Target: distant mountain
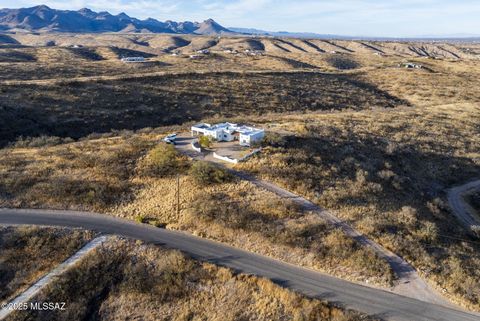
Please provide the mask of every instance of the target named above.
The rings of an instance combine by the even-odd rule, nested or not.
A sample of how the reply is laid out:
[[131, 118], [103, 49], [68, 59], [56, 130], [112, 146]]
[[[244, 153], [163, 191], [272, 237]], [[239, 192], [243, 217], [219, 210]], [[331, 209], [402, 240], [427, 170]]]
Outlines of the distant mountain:
[[333, 39], [352, 39], [355, 37], [327, 34], [321, 34], [305, 32], [298, 32], [276, 31], [277, 32], [272, 31], [268, 31], [257, 29], [251, 28], [229, 27], [228, 29], [233, 32], [245, 34], [255, 35], [262, 36], [285, 37], [300, 38], [310, 38]]
[[0, 30], [5, 31], [20, 31], [51, 32], [133, 32], [160, 33], [201, 34], [206, 34], [210, 35], [215, 34], [229, 33], [231, 31], [210, 19], [200, 23], [196, 22], [178, 22], [170, 21], [162, 22], [151, 18], [144, 20], [133, 18], [124, 13], [113, 15], [107, 12], [95, 12], [87, 8], [76, 11], [52, 9], [44, 5], [32, 7], [31, 8], [9, 9], [0, 9]]
[[441, 35], [421, 35], [414, 37], [384, 37], [362, 36], [334, 35], [336, 34], [322, 34], [306, 32], [268, 31], [252, 28], [230, 27], [227, 29], [232, 32], [250, 35], [260, 36], [283, 37], [295, 38], [320, 39], [354, 40], [366, 40], [389, 41], [408, 41], [412, 40], [419, 41], [452, 40], [461, 41], [480, 41], [480, 35], [474, 34], [463, 34]]

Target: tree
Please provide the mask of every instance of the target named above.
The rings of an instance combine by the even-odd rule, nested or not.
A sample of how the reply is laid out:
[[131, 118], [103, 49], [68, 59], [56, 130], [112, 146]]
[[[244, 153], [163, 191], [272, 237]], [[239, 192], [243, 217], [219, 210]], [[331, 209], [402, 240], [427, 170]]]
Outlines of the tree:
[[193, 164], [190, 170], [190, 173], [194, 179], [198, 184], [205, 185], [220, 183], [231, 181], [233, 176], [226, 170], [215, 165], [211, 163], [202, 161], [198, 161]]
[[154, 175], [165, 176], [172, 175], [178, 172], [181, 166], [181, 162], [177, 151], [172, 145], [160, 144], [149, 152], [146, 159], [146, 168], [148, 173]]
[[212, 141], [210, 137], [206, 136], [201, 136], [199, 139], [199, 143], [202, 148], [207, 148], [211, 147]]

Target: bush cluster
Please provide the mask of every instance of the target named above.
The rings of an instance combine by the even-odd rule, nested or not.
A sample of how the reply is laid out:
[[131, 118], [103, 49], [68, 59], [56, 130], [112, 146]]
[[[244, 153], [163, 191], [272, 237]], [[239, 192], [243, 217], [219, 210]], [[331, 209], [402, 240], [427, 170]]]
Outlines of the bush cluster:
[[140, 167], [140, 172], [145, 175], [165, 177], [174, 175], [179, 173], [186, 165], [186, 163], [182, 156], [177, 151], [174, 146], [162, 143], [157, 146], [148, 152]]
[[198, 184], [203, 185], [208, 185], [218, 183], [223, 183], [231, 181], [234, 176], [225, 169], [211, 163], [203, 161], [199, 161], [192, 164], [190, 171], [190, 174]]

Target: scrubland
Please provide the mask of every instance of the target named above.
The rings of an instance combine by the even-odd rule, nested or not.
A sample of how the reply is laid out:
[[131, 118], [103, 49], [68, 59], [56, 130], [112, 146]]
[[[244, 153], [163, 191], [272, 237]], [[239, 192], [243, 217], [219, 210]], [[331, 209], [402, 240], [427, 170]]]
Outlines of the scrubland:
[[51, 228], [15, 227], [0, 227], [0, 302], [6, 302], [14, 297], [26, 289], [41, 277], [66, 259], [93, 237], [92, 233], [86, 231]]
[[[208, 174], [204, 181], [197, 182], [202, 170], [192, 171], [190, 161], [178, 154], [172, 146], [158, 143], [164, 134], [158, 130], [145, 130], [141, 133], [124, 132], [122, 136], [114, 133], [114, 137], [84, 139], [79, 142], [62, 143], [52, 146], [12, 148], [4, 149], [0, 154], [0, 206], [8, 207], [45, 208], [62, 208], [93, 211], [124, 217], [159, 226], [183, 230], [297, 264], [314, 268], [349, 279], [387, 286], [392, 284], [394, 277], [388, 264], [369, 250], [363, 248], [354, 241], [312, 213], [304, 212], [288, 200], [284, 200], [251, 184], [220, 174]], [[178, 216], [176, 207], [177, 175], [180, 175], [180, 194], [181, 210]], [[35, 144], [31, 142], [20, 141], [20, 145]]]
[[40, 302], [66, 302], [66, 311], [22, 311], [13, 313], [9, 320], [83, 320], [87, 319], [104, 320], [122, 320], [131, 319], [154, 320], [313, 320], [338, 321], [373, 320], [365, 316], [342, 310], [316, 299], [308, 299], [278, 286], [267, 280], [241, 274], [233, 274], [230, 270], [205, 263], [200, 263], [187, 258], [178, 252], [149, 245], [144, 245], [124, 240], [116, 240], [107, 244], [88, 256], [39, 295], [35, 299]]
[[448, 105], [414, 108], [406, 107], [387, 111], [347, 112], [335, 114], [294, 116], [276, 119], [277, 130], [287, 129], [295, 133], [280, 135], [271, 134], [264, 143], [262, 154], [239, 167], [275, 182], [306, 197], [325, 208], [331, 210], [370, 237], [412, 263], [422, 275], [436, 284], [448, 295], [477, 307], [480, 301], [479, 246], [478, 240], [463, 229], [449, 210], [445, 195], [446, 188], [471, 180], [480, 174], [480, 134], [478, 127], [480, 120], [480, 108], [478, 104], [460, 103]]
[[75, 81], [45, 85], [32, 84], [0, 85], [0, 93], [3, 98], [0, 104], [0, 145], [21, 136], [37, 136], [42, 135], [80, 138], [94, 132], [108, 132], [112, 129], [138, 129], [150, 126], [182, 124], [186, 122], [198, 121], [204, 118], [213, 118], [281, 113], [303, 112], [324, 110], [369, 109], [375, 106], [392, 107], [407, 103], [362, 81], [336, 74], [321, 74], [304, 72], [294, 73], [243, 73], [221, 72], [223, 73], [168, 75], [139, 78], [82, 82]]
[[[7, 46], [0, 48], [0, 147], [0, 207], [30, 207], [90, 210], [193, 233], [297, 264], [318, 269], [344, 278], [387, 286], [395, 280], [387, 263], [311, 213], [303, 211], [287, 200], [281, 199], [246, 182], [201, 168], [196, 173], [187, 159], [165, 149], [159, 142], [167, 132], [186, 130], [193, 122], [204, 120], [214, 122], [226, 120], [253, 123], [269, 130], [262, 154], [237, 167], [283, 186], [330, 210], [379, 243], [405, 258], [428, 280], [447, 296], [471, 308], [478, 308], [480, 301], [480, 250], [478, 241], [461, 227], [448, 209], [444, 189], [480, 177], [480, 71], [478, 67], [478, 46], [474, 44], [425, 44], [251, 39], [247, 44], [241, 39], [224, 39], [212, 45], [213, 54], [198, 60], [171, 56], [171, 39], [142, 39], [150, 46], [122, 45], [124, 38], [110, 47], [91, 43], [91, 36], [83, 35], [86, 47], [75, 52], [72, 48]], [[128, 65], [117, 62], [123, 50], [143, 51], [151, 57], [149, 63]], [[226, 40], [236, 50], [266, 50], [263, 56], [231, 55], [222, 52]], [[184, 55], [207, 41], [207, 37], [194, 42], [190, 39], [174, 40]], [[133, 313], [106, 301], [105, 310], [95, 307], [95, 313]], [[176, 174], [180, 177], [180, 214], [176, 209]], [[409, 70], [398, 66], [409, 60], [425, 68]], [[214, 184], [199, 184], [199, 172]]]

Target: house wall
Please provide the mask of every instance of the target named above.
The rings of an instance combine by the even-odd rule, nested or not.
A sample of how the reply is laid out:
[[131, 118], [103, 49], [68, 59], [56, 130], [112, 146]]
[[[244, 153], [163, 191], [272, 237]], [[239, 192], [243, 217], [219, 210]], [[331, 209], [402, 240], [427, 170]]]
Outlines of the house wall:
[[221, 141], [225, 141], [229, 142], [234, 140], [236, 138], [233, 135], [227, 132], [221, 131], [220, 138], [217, 140]]
[[219, 141], [221, 140], [221, 135], [220, 131], [207, 131], [206, 130], [205, 135]]
[[[198, 127], [192, 126], [191, 131], [192, 136], [197, 136], [204, 135], [212, 138], [218, 141], [226, 141], [228, 142], [236, 140], [238, 135], [239, 144], [245, 146], [249, 146], [254, 143], [261, 140], [265, 135], [264, 131], [260, 131], [253, 134], [242, 134], [242, 132], [250, 131], [250, 127], [241, 126], [238, 130], [235, 135], [229, 132], [233, 130], [237, 130], [234, 124], [227, 123], [219, 125], [227, 125], [225, 126], [217, 126], [212, 129], [210, 124], [197, 124]], [[205, 128], [203, 125], [209, 126]], [[240, 131], [240, 133], [237, 132]]]
[[240, 134], [239, 140], [239, 144], [243, 146], [249, 146], [250, 144], [250, 136], [248, 135]]
[[256, 133], [253, 135], [251, 135], [250, 139], [250, 143], [254, 143], [260, 141], [264, 138], [265, 134], [265, 132], [263, 131]]
[[245, 146], [249, 146], [254, 143], [262, 140], [265, 135], [264, 131], [262, 131], [257, 133], [248, 135], [240, 134], [240, 145]]
[[222, 156], [217, 154], [217, 153], [214, 152], [213, 155], [213, 157], [224, 161], [236, 164], [239, 162], [237, 159], [230, 158], [226, 156]]

